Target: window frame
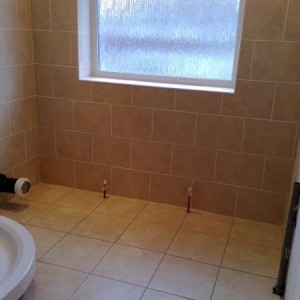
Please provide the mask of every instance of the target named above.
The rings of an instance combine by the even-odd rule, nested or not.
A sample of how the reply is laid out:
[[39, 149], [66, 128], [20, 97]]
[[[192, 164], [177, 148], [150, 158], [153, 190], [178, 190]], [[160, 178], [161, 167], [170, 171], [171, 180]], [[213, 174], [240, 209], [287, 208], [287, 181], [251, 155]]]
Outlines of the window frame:
[[98, 45], [99, 41], [98, 30], [98, 0], [78, 0], [78, 25], [79, 69], [79, 79], [82, 80], [116, 84], [129, 85], [164, 88], [182, 89], [186, 90], [207, 91], [227, 93], [234, 93], [237, 78], [238, 66], [242, 38], [243, 24], [246, 0], [240, 0], [240, 8], [238, 20], [237, 38], [233, 68], [233, 75], [231, 81], [186, 78], [182, 78], [159, 76], [137, 75], [121, 73], [103, 72], [98, 69]]

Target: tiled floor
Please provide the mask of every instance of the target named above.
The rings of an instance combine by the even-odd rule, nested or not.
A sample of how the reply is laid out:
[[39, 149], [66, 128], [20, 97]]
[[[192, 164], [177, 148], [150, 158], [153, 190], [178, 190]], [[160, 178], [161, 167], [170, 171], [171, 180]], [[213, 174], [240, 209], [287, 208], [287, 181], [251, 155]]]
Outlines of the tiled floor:
[[188, 299], [211, 300], [274, 300], [279, 298], [271, 294], [278, 271], [282, 240], [282, 227], [254, 222], [201, 212], [187, 215], [184, 208], [113, 196], [104, 202], [100, 194], [41, 184], [34, 188], [27, 199], [14, 199], [0, 206], [0, 214], [10, 217], [24, 224], [34, 237], [37, 250], [37, 266], [35, 279], [22, 299], [27, 300], [83, 299], [124, 300], [173, 300]]

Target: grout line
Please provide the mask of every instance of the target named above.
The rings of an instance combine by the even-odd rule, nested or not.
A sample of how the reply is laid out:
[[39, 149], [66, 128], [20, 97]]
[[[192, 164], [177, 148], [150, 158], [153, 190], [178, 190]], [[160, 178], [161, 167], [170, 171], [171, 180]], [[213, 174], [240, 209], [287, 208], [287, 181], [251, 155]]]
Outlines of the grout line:
[[[46, 0], [48, 1], [49, 15], [49, 28], [51, 29], [47, 30], [46, 31], [52, 31], [52, 16], [51, 1], [53, 0]], [[35, 31], [44, 31], [46, 30], [39, 30], [35, 29]]]
[[250, 81], [254, 78], [252, 78], [253, 68], [254, 58], [255, 50], [256, 42], [254, 39], [253, 44], [252, 54], [251, 58], [250, 69], [249, 81]]
[[[178, 228], [170, 242], [160, 261], [160, 262], [157, 267], [150, 280], [144, 292], [141, 297], [141, 299], [144, 295], [146, 291], [149, 287], [158, 270], [167, 254], [170, 248], [178, 233], [186, 219], [188, 215], [189, 214], [185, 214], [185, 216], [181, 222], [181, 223]], [[170, 256], [172, 256], [171, 254]]]
[[[223, 92], [221, 99], [220, 114], [221, 116], [225, 116], [223, 113], [224, 98], [224, 97], [225, 96]], [[241, 80], [237, 80], [235, 81], [239, 81]]]
[[218, 273], [216, 278], [212, 292], [210, 299], [212, 300], [213, 294], [214, 294], [217, 283], [220, 273], [222, 266], [222, 265], [225, 255], [229, 241], [233, 227], [234, 221], [234, 219], [231, 224], [230, 232], [229, 233], [223, 253], [219, 267]]
[[290, 4], [290, 0], [287, 0], [287, 5], [285, 17], [283, 32], [282, 37], [282, 42], [285, 42], [286, 28], [288, 19]]
[[264, 186], [265, 175], [266, 171], [267, 157], [264, 158], [263, 170], [261, 184], [261, 190], [264, 190], [263, 186]]
[[246, 123], [248, 118], [244, 118], [243, 121], [242, 135], [241, 138], [240, 151], [237, 153], [248, 153], [243, 151], [244, 147], [245, 135]]

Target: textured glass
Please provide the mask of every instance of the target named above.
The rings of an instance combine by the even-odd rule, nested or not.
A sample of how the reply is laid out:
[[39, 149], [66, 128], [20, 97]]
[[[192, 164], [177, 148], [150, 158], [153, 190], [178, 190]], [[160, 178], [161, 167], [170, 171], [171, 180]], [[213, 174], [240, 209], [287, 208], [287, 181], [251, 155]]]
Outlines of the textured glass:
[[99, 29], [99, 65], [100, 71], [142, 75], [221, 80], [232, 80], [236, 43], [240, 0], [98, 0]]

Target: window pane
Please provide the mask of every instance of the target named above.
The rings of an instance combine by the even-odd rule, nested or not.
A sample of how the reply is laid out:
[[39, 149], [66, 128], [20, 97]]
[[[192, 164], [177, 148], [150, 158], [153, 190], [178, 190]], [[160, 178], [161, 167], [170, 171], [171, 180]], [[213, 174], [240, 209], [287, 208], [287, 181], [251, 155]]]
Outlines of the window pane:
[[174, 77], [203, 79], [232, 80], [240, 0], [102, 0], [98, 0], [99, 16], [99, 65], [100, 71], [146, 75]]

